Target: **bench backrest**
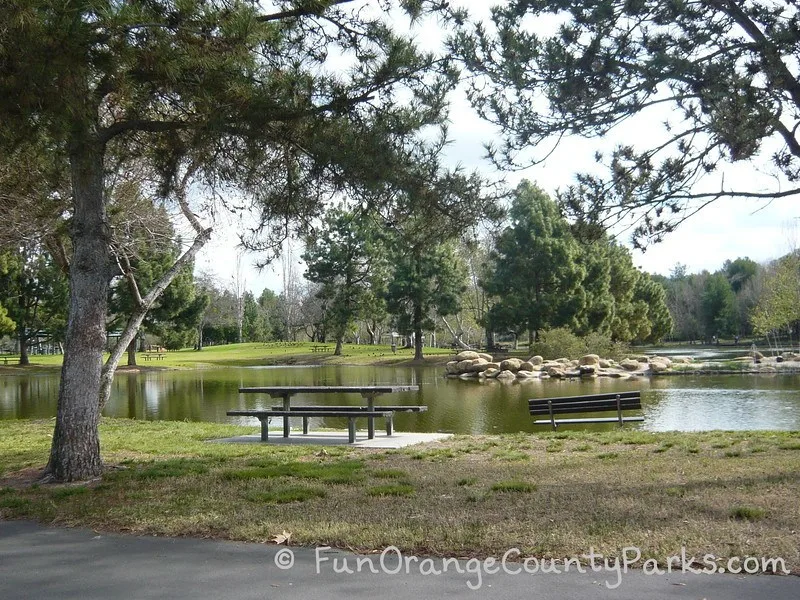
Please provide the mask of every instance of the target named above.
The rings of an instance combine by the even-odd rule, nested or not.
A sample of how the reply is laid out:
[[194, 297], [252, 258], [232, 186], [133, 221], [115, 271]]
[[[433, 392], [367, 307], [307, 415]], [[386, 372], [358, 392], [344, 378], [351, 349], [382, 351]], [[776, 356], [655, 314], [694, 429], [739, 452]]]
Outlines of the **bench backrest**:
[[529, 411], [531, 415], [550, 415], [550, 403], [554, 414], [578, 413], [591, 412], [617, 411], [617, 396], [619, 396], [621, 410], [641, 409], [641, 391], [629, 391], [628, 392], [610, 393], [579, 396], [529, 399]]

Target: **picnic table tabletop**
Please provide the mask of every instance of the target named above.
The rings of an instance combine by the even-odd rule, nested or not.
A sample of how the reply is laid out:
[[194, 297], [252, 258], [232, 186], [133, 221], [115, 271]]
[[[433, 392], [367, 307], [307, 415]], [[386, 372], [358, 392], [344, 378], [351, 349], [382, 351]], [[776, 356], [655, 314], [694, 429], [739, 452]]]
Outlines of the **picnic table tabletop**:
[[276, 386], [254, 387], [243, 387], [239, 388], [239, 393], [265, 393], [274, 396], [281, 396], [305, 393], [348, 393], [377, 394], [392, 393], [408, 391], [419, 391], [419, 385], [366, 385], [364, 386]]

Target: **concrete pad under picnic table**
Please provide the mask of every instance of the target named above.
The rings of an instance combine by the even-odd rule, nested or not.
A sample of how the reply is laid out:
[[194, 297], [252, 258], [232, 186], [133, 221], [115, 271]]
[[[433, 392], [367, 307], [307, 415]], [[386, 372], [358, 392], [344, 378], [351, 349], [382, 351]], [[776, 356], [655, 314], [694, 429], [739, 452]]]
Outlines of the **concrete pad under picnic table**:
[[281, 431], [270, 432], [269, 440], [264, 442], [260, 439], [260, 435], [247, 435], [211, 440], [216, 443], [248, 443], [282, 445], [344, 445], [354, 447], [385, 449], [395, 449], [418, 444], [438, 441], [452, 437], [451, 433], [429, 433], [395, 432], [390, 437], [377, 432], [373, 439], [367, 439], [366, 431], [357, 433], [356, 441], [352, 444], [348, 444], [348, 432], [345, 430], [337, 431], [317, 431], [307, 434], [298, 433], [287, 438], [281, 436]]

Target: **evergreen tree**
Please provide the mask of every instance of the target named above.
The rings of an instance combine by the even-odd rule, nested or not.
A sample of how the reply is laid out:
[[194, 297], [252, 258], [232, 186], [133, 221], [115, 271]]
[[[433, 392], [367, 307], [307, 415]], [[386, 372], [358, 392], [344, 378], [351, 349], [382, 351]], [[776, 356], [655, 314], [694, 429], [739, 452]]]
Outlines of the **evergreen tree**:
[[579, 313], [585, 306], [585, 293], [582, 287], [586, 269], [578, 263], [581, 249], [555, 204], [541, 189], [526, 180], [516, 188], [509, 213], [510, 223], [497, 238], [492, 256], [495, 268], [484, 284], [485, 289], [496, 299], [489, 311], [488, 319], [493, 329], [498, 331], [502, 328], [510, 329], [518, 335], [527, 330], [532, 342], [538, 331], [546, 328], [576, 325]]
[[[100, 405], [113, 377], [114, 363], [104, 373], [102, 364], [109, 283], [117, 271], [112, 254], [105, 178], [112, 157], [141, 157], [160, 174], [161, 191], [176, 198], [198, 234], [190, 248], [195, 253], [210, 235], [187, 206], [186, 183], [193, 179], [216, 187], [235, 186], [256, 201], [265, 230], [276, 222], [275, 233], [281, 240], [290, 226], [318, 213], [325, 200], [345, 185], [373, 189], [382, 185], [384, 176], [413, 166], [414, 135], [423, 127], [442, 123], [445, 96], [454, 81], [436, 57], [418, 52], [409, 38], [394, 34], [381, 10], [372, 18], [343, 0], [326, 3], [302, 3], [265, 14], [258, 3], [236, 0], [221, 3], [210, 0], [174, 3], [160, 0], [96, 1], [12, 0], [4, 4], [4, 27], [0, 28], [0, 122], [0, 143], [3, 159], [20, 149], [50, 150], [70, 166], [72, 245], [69, 317], [55, 431], [46, 476], [63, 481], [97, 477], [102, 471], [97, 427]], [[354, 62], [347, 72], [333, 73], [327, 60], [329, 51]], [[140, 318], [163, 287], [160, 282], [142, 299]], [[412, 1], [403, 5], [417, 18], [430, 5]], [[400, 108], [398, 95], [411, 100]]]

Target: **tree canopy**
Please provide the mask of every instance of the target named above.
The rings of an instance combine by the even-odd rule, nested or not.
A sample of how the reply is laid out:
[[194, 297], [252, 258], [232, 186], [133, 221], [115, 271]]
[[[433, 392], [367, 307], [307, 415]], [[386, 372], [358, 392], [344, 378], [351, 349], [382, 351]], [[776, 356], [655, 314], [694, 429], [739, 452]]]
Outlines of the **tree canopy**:
[[[543, 160], [558, 140], [571, 133], [600, 138], [631, 117], [641, 116], [646, 128], [668, 115], [662, 135], [647, 135], [645, 141], [620, 144], [609, 156], [597, 155], [597, 160], [608, 168], [606, 175], [584, 173], [560, 195], [562, 201], [579, 220], [607, 224], [635, 211], [641, 218], [633, 233], [636, 243], [657, 240], [706, 203], [724, 197], [772, 198], [798, 195], [800, 175], [800, 9], [796, 3], [777, 0], [704, 0], [699, 2], [647, 0], [511, 0], [493, 9], [491, 23], [466, 25], [467, 14], [456, 13], [455, 18], [460, 27], [449, 43], [471, 73], [470, 99], [481, 115], [502, 128], [503, 144], [491, 149], [491, 156], [502, 165]], [[722, 173], [725, 163], [752, 162], [778, 175], [769, 189], [731, 186]], [[696, 185], [712, 173], [720, 174], [706, 187]]]

